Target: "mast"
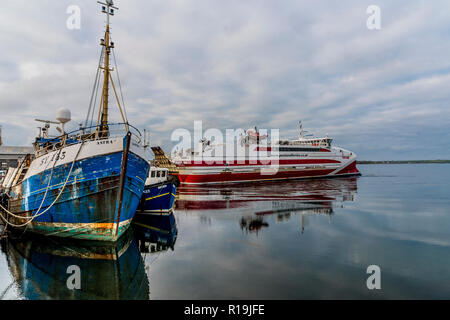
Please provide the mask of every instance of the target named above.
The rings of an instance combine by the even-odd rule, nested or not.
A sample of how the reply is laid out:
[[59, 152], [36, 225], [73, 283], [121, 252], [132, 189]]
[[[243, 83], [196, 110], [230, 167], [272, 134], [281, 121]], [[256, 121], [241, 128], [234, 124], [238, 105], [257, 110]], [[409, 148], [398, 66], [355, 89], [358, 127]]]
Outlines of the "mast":
[[300, 120], [299, 123], [299, 139], [300, 141], [303, 137], [304, 139], [304, 131], [302, 126], [302, 122]]
[[107, 18], [106, 25], [105, 37], [101, 41], [101, 46], [105, 46], [104, 53], [104, 64], [102, 68], [104, 72], [104, 78], [103, 83], [102, 96], [101, 117], [98, 129], [99, 130], [98, 135], [99, 137], [104, 138], [109, 136], [108, 117], [109, 95], [109, 89], [110, 73], [113, 69], [110, 69], [110, 59], [111, 49], [114, 48], [114, 43], [110, 41], [110, 16], [114, 16], [114, 10], [118, 10], [118, 8], [114, 6], [113, 0], [106, 0], [106, 3], [98, 1], [98, 3], [102, 5], [102, 12], [105, 13]]

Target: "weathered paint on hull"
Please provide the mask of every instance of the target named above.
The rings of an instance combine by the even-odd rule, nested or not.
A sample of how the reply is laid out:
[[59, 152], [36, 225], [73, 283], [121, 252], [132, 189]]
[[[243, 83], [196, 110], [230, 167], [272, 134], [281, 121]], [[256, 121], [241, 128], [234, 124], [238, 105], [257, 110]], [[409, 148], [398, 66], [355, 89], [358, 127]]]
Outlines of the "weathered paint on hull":
[[171, 182], [167, 182], [151, 186], [146, 186], [143, 193], [142, 198], [137, 211], [137, 214], [156, 213], [169, 213], [173, 208], [175, 200], [176, 194], [176, 185]]
[[121, 222], [116, 236], [117, 223], [97, 223], [79, 224], [73, 223], [69, 224], [59, 223], [43, 223], [37, 222], [32, 224], [32, 225], [27, 231], [47, 236], [55, 236], [63, 238], [70, 238], [86, 240], [101, 241], [115, 241], [121, 237], [128, 229], [131, 223], [131, 220]]
[[[122, 205], [120, 212], [120, 220], [119, 229], [117, 230], [117, 221], [119, 209], [119, 193], [122, 152], [106, 155], [76, 162], [69, 182], [58, 200], [49, 211], [42, 215], [36, 217], [26, 230], [45, 235], [91, 240], [110, 241], [116, 241], [129, 226], [140, 200], [144, 187], [144, 179], [148, 174], [149, 166], [147, 162], [134, 154], [129, 153]], [[55, 168], [52, 177], [49, 169], [24, 181], [22, 189], [26, 192], [22, 198], [11, 201], [10, 211], [27, 216], [31, 216], [37, 212], [42, 201], [45, 197], [40, 213], [51, 205], [58, 195], [70, 169], [71, 163]], [[51, 175], [51, 186], [46, 196], [45, 191]], [[22, 219], [14, 219], [17, 224]]]

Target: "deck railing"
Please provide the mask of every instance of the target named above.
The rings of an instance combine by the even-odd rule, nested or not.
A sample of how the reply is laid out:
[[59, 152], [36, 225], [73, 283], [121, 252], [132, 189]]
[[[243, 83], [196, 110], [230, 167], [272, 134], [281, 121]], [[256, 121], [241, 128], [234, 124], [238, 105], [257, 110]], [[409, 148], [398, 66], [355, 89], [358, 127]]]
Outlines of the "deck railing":
[[100, 126], [82, 127], [78, 129], [53, 138], [45, 141], [40, 146], [38, 142], [35, 147], [36, 148], [35, 153], [36, 157], [38, 157], [71, 145], [77, 144], [83, 141], [85, 142], [89, 141], [104, 140], [117, 137], [124, 137], [130, 131], [132, 141], [138, 144], [142, 144], [142, 134], [137, 128], [127, 123], [112, 123], [108, 125], [108, 130], [100, 130]]

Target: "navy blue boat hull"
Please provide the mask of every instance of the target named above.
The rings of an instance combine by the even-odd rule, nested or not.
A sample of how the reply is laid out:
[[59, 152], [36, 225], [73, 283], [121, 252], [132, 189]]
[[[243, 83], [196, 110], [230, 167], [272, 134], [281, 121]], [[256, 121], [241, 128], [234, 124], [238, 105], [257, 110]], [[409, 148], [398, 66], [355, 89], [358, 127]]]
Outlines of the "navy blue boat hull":
[[137, 214], [169, 214], [173, 209], [174, 204], [176, 195], [177, 188], [175, 184], [168, 180], [167, 182], [146, 186], [143, 192], [141, 201], [137, 210]]

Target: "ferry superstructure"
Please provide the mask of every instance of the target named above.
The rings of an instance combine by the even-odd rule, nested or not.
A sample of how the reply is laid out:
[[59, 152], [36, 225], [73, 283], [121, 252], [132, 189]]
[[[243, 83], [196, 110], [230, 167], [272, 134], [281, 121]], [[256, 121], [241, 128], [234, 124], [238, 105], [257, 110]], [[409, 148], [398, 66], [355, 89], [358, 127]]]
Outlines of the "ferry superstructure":
[[[70, 111], [61, 108], [57, 118], [61, 126], [57, 128], [61, 135], [56, 137], [49, 136], [50, 121], [46, 121], [34, 144], [35, 152], [26, 156], [18, 168], [14, 169], [5, 188], [9, 195], [8, 207], [2, 206], [0, 217], [10, 226], [45, 235], [52, 236], [104, 241], [117, 241], [129, 226], [142, 195], [149, 170], [149, 164], [145, 156], [145, 148], [139, 131], [129, 124], [124, 107], [120, 102], [111, 72], [110, 59], [114, 52], [114, 45], [110, 36], [110, 18], [117, 9], [112, 0], [101, 3], [103, 12], [107, 16], [105, 36], [101, 41], [102, 51], [92, 94], [99, 92], [100, 103], [96, 104], [97, 99], [91, 101], [85, 126], [73, 132], [65, 132], [64, 124], [70, 120]], [[113, 88], [123, 122], [118, 124], [109, 123], [109, 103], [110, 87]], [[89, 125], [88, 120], [93, 118], [97, 106], [97, 125]]]
[[190, 149], [174, 152], [171, 156], [171, 160], [177, 167], [176, 174], [182, 184], [200, 184], [241, 182], [275, 180], [340, 176], [359, 175], [360, 173], [356, 166], [356, 154], [351, 151], [332, 145], [332, 138], [327, 136], [322, 138], [309, 138], [300, 121], [298, 139], [281, 139], [273, 143], [268, 141], [267, 135], [261, 135], [256, 128], [248, 130], [239, 139], [238, 144], [244, 147], [244, 152], [242, 156], [227, 156], [225, 152], [216, 152], [223, 147], [212, 144], [210, 140], [204, 139], [200, 141], [201, 146], [195, 150]]

